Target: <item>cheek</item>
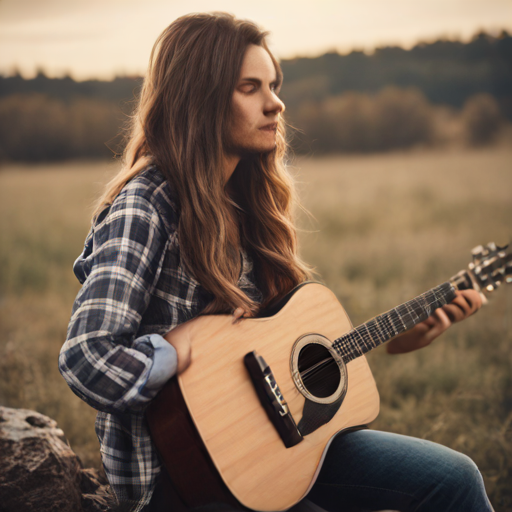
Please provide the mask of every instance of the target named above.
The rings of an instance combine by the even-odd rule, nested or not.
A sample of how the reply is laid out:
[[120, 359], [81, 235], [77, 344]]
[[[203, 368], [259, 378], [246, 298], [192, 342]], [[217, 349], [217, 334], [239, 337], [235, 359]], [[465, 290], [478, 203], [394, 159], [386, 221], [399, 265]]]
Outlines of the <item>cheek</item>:
[[247, 129], [257, 124], [258, 118], [258, 109], [256, 103], [248, 98], [237, 98], [236, 95], [233, 100], [232, 107], [233, 121], [232, 125], [235, 126], [239, 129]]
[[241, 109], [235, 113], [235, 117], [234, 120], [236, 125], [240, 128], [246, 127], [248, 122], [248, 119], [247, 112]]

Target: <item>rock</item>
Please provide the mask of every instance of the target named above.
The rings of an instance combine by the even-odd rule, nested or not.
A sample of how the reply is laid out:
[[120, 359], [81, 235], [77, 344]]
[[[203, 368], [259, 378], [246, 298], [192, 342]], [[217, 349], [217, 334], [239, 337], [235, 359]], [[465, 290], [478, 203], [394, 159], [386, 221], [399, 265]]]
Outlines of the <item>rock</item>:
[[65, 439], [64, 434], [55, 421], [34, 411], [0, 407], [0, 508], [2, 512], [102, 512], [108, 510], [112, 495], [105, 479], [95, 470], [82, 468], [82, 464]]
[[82, 508], [83, 512], [101, 512], [111, 510], [115, 503], [115, 499], [106, 479], [100, 475], [98, 471], [94, 469], [83, 469], [81, 473], [81, 479], [80, 486], [82, 494]]

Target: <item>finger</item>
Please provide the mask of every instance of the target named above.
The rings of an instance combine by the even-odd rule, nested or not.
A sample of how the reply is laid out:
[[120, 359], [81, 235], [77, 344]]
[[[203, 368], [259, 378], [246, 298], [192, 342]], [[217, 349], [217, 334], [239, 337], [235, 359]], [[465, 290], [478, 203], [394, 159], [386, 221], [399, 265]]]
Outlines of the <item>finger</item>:
[[465, 296], [461, 292], [457, 292], [455, 299], [451, 303], [446, 305], [443, 309], [447, 314], [452, 322], [457, 322], [462, 320], [471, 314], [473, 309], [471, 302], [467, 300]]
[[433, 327], [438, 321], [437, 317], [436, 317], [433, 312], [431, 316], [430, 316], [420, 324], [417, 325], [425, 325], [427, 330]]
[[457, 292], [457, 298], [463, 298], [468, 305], [472, 313], [479, 309], [483, 303], [482, 294], [475, 290], [471, 289], [469, 290], [463, 290]]
[[245, 314], [245, 310], [241, 307], [239, 307], [235, 309], [232, 316], [233, 316], [233, 323], [235, 323], [241, 319], [244, 315]]
[[470, 315], [463, 306], [457, 303], [449, 303], [451, 304], [444, 305], [441, 309], [448, 317], [451, 323], [459, 322]]
[[458, 291], [454, 300], [449, 304], [443, 306], [443, 310], [446, 312], [452, 323], [458, 322], [468, 317], [476, 312], [482, 306], [482, 301], [479, 293], [474, 290], [465, 290], [463, 291]]
[[451, 323], [452, 323], [446, 313], [442, 308], [438, 308], [430, 318], [432, 323], [432, 327], [425, 333], [425, 336], [429, 342], [430, 342], [441, 334], [450, 327]]
[[457, 296], [452, 303], [457, 305], [459, 307], [467, 314], [471, 312], [475, 306], [475, 304], [474, 304], [471, 296], [468, 297], [460, 292], [459, 292]]
[[460, 293], [465, 299], [469, 305], [470, 309], [470, 314], [474, 313], [482, 307], [483, 301], [482, 294], [474, 290], [464, 290], [460, 292]]

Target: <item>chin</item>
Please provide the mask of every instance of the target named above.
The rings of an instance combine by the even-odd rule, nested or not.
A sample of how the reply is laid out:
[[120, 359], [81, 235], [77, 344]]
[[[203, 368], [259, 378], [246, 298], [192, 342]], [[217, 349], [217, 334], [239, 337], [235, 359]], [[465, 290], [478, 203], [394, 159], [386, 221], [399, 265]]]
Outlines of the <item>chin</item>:
[[238, 148], [237, 154], [238, 154], [240, 158], [247, 160], [256, 158], [262, 155], [268, 154], [272, 152], [276, 149], [276, 144], [272, 145], [274, 146], [266, 145], [267, 146]]
[[226, 151], [232, 154], [238, 155], [241, 158], [246, 159], [253, 158], [259, 155], [270, 153], [276, 149], [277, 145], [276, 136], [270, 137], [268, 133], [263, 136], [259, 133], [247, 134], [241, 137], [237, 137], [229, 141], [226, 145]]

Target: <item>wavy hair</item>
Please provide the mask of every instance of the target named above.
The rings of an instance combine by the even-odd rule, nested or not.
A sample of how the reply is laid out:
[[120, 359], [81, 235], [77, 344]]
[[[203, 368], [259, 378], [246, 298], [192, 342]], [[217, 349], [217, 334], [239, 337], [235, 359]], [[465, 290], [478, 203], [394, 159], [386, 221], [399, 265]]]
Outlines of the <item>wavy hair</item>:
[[[228, 312], [239, 307], [254, 314], [311, 276], [309, 267], [298, 258], [296, 231], [292, 216], [296, 200], [293, 180], [283, 163], [287, 149], [284, 120], [280, 117], [278, 124], [276, 148], [272, 151], [240, 161], [230, 180], [230, 195], [226, 192], [223, 165], [223, 157], [231, 112], [232, 98], [239, 76], [245, 51], [249, 45], [259, 45], [268, 52], [274, 64], [279, 82], [282, 78], [281, 68], [264, 41], [267, 34], [251, 22], [237, 19], [228, 13], [217, 13], [193, 14], [178, 18], [158, 38], [152, 51], [148, 71], [143, 84], [138, 106], [132, 119], [131, 134], [123, 156], [123, 168], [108, 185], [98, 204], [95, 215], [112, 202], [126, 183], [150, 164], [156, 164], [176, 193], [179, 210], [178, 236], [181, 260], [188, 272], [206, 289], [213, 294], [214, 299], [206, 308], [205, 313]], [[241, 268], [240, 248], [246, 250], [253, 260], [256, 280], [265, 299], [259, 306], [237, 286]]]

